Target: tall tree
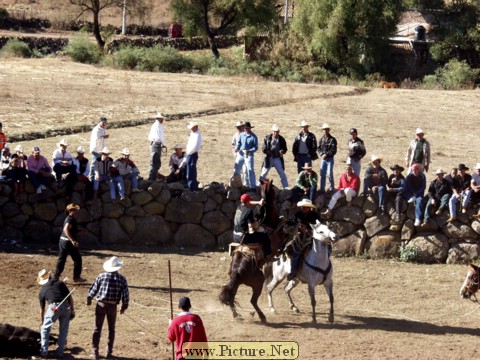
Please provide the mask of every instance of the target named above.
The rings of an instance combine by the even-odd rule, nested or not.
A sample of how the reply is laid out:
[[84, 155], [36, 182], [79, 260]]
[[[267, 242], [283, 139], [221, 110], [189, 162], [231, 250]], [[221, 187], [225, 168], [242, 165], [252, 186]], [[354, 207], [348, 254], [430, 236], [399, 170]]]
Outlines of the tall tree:
[[213, 54], [217, 59], [220, 56], [217, 45], [216, 39], [217, 35], [234, 34], [240, 29], [244, 29], [249, 33], [265, 30], [270, 30], [278, 17], [275, 10], [276, 0], [172, 0], [172, 6], [173, 12], [177, 19], [181, 19], [185, 35], [189, 37], [197, 35], [207, 36], [210, 47]]
[[388, 44], [388, 37], [395, 32], [397, 22], [403, 6], [402, 2], [397, 0], [297, 0], [292, 25], [293, 30], [301, 37], [315, 58], [326, 67], [335, 72], [351, 76], [360, 75], [366, 71], [376, 67], [381, 61], [386, 52]]

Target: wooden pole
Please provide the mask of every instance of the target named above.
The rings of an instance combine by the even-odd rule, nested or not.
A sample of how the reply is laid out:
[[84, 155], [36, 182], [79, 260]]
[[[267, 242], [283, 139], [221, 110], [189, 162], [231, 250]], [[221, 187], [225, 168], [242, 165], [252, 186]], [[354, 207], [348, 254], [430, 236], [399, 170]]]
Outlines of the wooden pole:
[[[173, 300], [172, 289], [171, 270], [171, 263], [169, 259], [168, 262], [168, 267], [169, 285], [170, 303], [171, 316], [170, 318], [172, 322], [173, 320]], [[172, 360], [174, 360], [176, 359], [175, 355], [175, 351], [174, 344], [172, 341]]]

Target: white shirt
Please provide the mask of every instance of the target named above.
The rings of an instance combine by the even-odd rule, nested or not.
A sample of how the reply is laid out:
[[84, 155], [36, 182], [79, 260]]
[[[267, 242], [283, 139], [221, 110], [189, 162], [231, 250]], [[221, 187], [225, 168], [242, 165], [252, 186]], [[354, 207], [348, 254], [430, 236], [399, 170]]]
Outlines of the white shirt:
[[199, 131], [198, 130], [195, 132], [191, 132], [186, 148], [186, 155], [188, 156], [200, 151], [202, 144], [202, 137]]
[[53, 153], [53, 163], [56, 164], [61, 162], [62, 161], [68, 161], [70, 166], [73, 162], [73, 158], [72, 154], [68, 151], [66, 149], [65, 153], [62, 153], [61, 149], [57, 148]]
[[100, 153], [103, 148], [106, 147], [106, 138], [104, 137], [106, 134], [106, 129], [100, 126], [100, 124], [97, 124], [93, 129], [91, 133], [90, 144], [90, 152], [95, 152]]
[[186, 156], [179, 157], [177, 154], [178, 153], [173, 153], [170, 158], [169, 166], [172, 173], [174, 170], [174, 165], [177, 165], [180, 170], [186, 166]]
[[155, 121], [152, 125], [148, 136], [148, 140], [155, 143], [159, 143], [165, 146], [166, 146], [166, 144], [164, 136], [164, 131], [163, 124], [158, 121], [159, 120], [155, 120]]

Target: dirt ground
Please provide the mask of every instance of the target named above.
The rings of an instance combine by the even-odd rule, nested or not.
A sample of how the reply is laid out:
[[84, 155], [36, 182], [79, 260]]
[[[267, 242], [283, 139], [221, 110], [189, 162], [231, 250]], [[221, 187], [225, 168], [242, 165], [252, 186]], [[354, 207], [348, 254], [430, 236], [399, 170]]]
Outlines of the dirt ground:
[[[302, 118], [312, 123], [311, 130], [319, 137], [321, 123], [328, 122], [339, 143], [335, 174], [338, 179], [347, 152], [348, 128], [356, 127], [367, 148], [368, 158], [374, 153], [383, 157], [384, 167], [403, 162], [405, 151], [417, 127], [423, 127], [432, 147], [432, 170], [441, 167], [447, 169], [462, 162], [471, 168], [479, 159], [474, 147], [477, 139], [479, 91], [460, 92], [366, 89], [343, 86], [273, 83], [246, 77], [225, 78], [178, 74], [159, 74], [122, 71], [72, 63], [64, 59], [47, 59], [35, 60], [3, 59], [0, 63], [0, 118], [7, 136], [17, 136], [23, 132], [42, 131], [96, 123], [99, 116], [107, 116], [111, 122], [152, 118], [157, 110], [173, 115], [223, 109], [223, 113], [199, 118], [204, 144], [198, 163], [199, 179], [202, 183], [225, 182], [231, 176], [233, 161], [229, 143], [237, 120], [250, 121], [260, 139], [270, 132], [272, 124], [278, 123], [290, 148]], [[267, 314], [267, 325], [250, 316], [249, 288], [241, 287], [237, 296], [245, 321], [233, 321], [230, 311], [220, 305], [217, 299], [222, 284], [226, 282], [229, 260], [225, 252], [195, 252], [174, 248], [144, 248], [140, 245], [136, 248], [84, 249], [85, 275], [91, 282], [101, 270], [103, 262], [115, 253], [125, 260], [123, 272], [129, 281], [132, 301], [128, 312], [118, 320], [115, 353], [123, 359], [168, 359], [171, 352], [170, 344], [165, 340], [170, 310], [168, 288], [167, 260], [172, 260], [172, 275], [175, 303], [182, 294], [191, 296], [195, 311], [203, 317], [210, 340], [290, 340], [299, 342], [301, 359], [335, 358], [340, 359], [466, 359], [477, 355], [479, 305], [460, 299], [458, 293], [467, 268], [459, 265], [419, 265], [388, 261], [371, 261], [362, 259], [334, 258], [335, 323], [326, 322], [327, 298], [322, 288], [317, 290], [318, 326], [310, 324], [310, 303], [305, 286], [301, 286], [292, 293], [302, 313], [290, 314], [280, 288], [274, 292], [278, 315]], [[13, 246], [3, 242], [0, 246], [0, 272], [4, 274], [1, 281], [0, 316], [3, 322], [38, 329], [39, 313], [35, 278], [38, 269], [55, 267], [57, 251], [55, 244], [35, 249], [29, 244]], [[76, 289], [77, 315], [70, 328], [68, 350], [70, 358], [84, 359], [89, 356], [94, 310], [83, 305], [88, 285]], [[109, 145], [115, 157], [127, 145], [143, 176], [148, 168], [148, 124], [110, 131]], [[22, 142], [26, 150], [38, 145], [48, 159], [61, 137], [68, 139], [71, 151], [80, 145], [88, 147], [89, 132]], [[188, 137], [187, 118], [166, 122], [165, 129], [168, 147], [178, 142], [185, 144]], [[286, 156], [286, 171], [291, 184], [295, 177], [295, 164], [289, 151]], [[72, 268], [69, 259], [64, 275], [71, 276]], [[261, 156], [256, 156], [257, 177], [260, 170]], [[263, 295], [259, 304], [266, 310], [266, 299]], [[278, 184], [278, 176], [273, 171], [272, 178]]]

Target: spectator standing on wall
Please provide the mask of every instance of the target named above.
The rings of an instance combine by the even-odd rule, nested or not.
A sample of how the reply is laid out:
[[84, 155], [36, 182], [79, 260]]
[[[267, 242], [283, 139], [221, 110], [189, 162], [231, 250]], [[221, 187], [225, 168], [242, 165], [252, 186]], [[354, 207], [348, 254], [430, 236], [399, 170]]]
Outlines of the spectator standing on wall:
[[166, 144], [164, 134], [164, 130], [163, 123], [167, 117], [158, 111], [155, 117], [155, 121], [152, 125], [149, 132], [148, 139], [150, 143], [150, 152], [149, 175], [148, 181], [157, 181], [158, 172], [161, 167], [161, 160], [162, 148], [166, 148]]
[[314, 160], [318, 159], [317, 150], [317, 142], [315, 134], [311, 133], [309, 130], [309, 124], [306, 120], [302, 120], [299, 126], [303, 129], [301, 131], [295, 138], [292, 149], [292, 152], [294, 156], [294, 161], [297, 162], [297, 173], [303, 172], [303, 166], [307, 163], [311, 164]]
[[428, 172], [430, 161], [431, 152], [429, 143], [424, 137], [424, 130], [420, 128], [416, 128], [416, 138], [411, 141], [407, 150], [405, 159], [407, 168], [413, 170], [412, 165], [416, 164], [420, 165], [420, 172]]
[[198, 129], [198, 124], [196, 121], [192, 121], [188, 124], [188, 128], [191, 130], [190, 134], [186, 149], [187, 160], [186, 169], [187, 187], [193, 191], [197, 191], [199, 187], [199, 183], [197, 180], [197, 168], [198, 154], [201, 149], [203, 141], [202, 136]]
[[330, 127], [326, 122], [322, 126], [323, 135], [319, 142], [317, 151], [319, 156], [321, 160], [320, 169], [320, 192], [325, 193], [326, 180], [327, 174], [330, 182], [329, 192], [335, 191], [333, 170], [334, 164], [334, 157], [337, 151], [337, 142], [335, 138], [330, 134]]
[[349, 131], [351, 137], [348, 142], [348, 149], [349, 151], [347, 161], [346, 163], [351, 165], [353, 169], [354, 173], [356, 173], [360, 178], [361, 168], [361, 160], [366, 154], [366, 149], [363, 141], [358, 137], [358, 133], [356, 128], [351, 128]]
[[93, 129], [91, 133], [90, 142], [90, 151], [92, 156], [92, 160], [90, 166], [90, 171], [89, 178], [92, 183], [95, 177], [95, 172], [97, 159], [101, 158], [101, 150], [107, 146], [107, 140], [109, 136], [106, 134], [107, 124], [108, 121], [106, 117], [101, 117], [99, 122]]

